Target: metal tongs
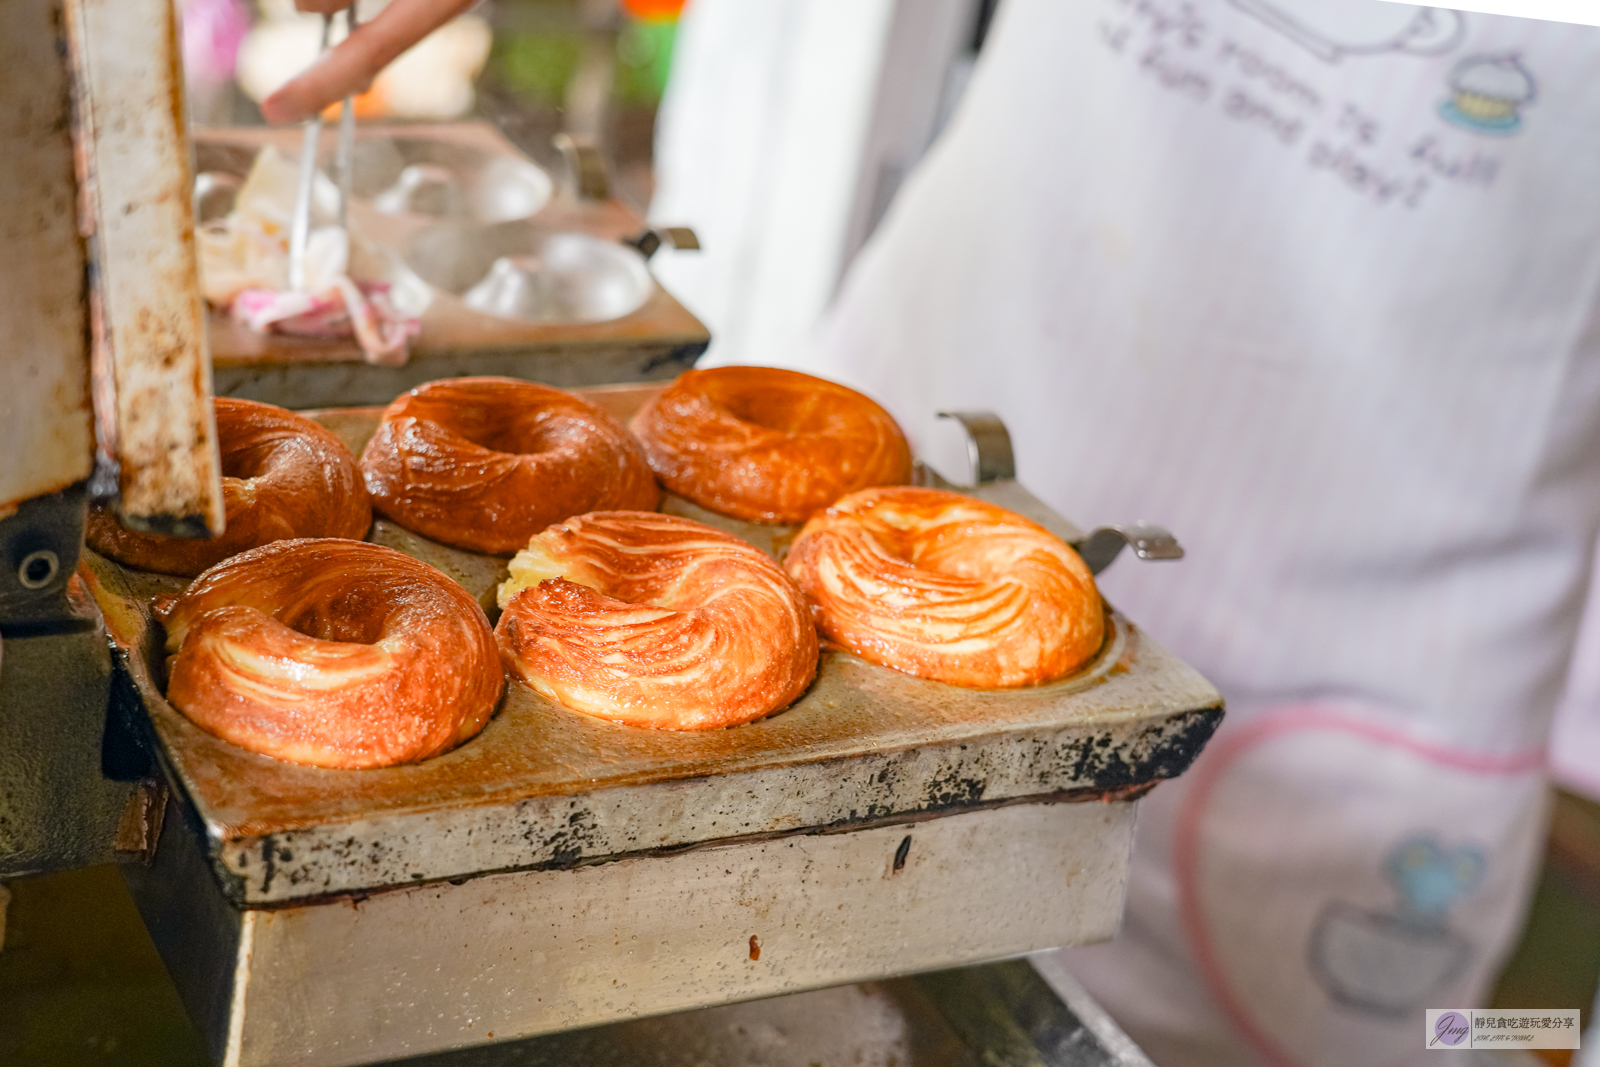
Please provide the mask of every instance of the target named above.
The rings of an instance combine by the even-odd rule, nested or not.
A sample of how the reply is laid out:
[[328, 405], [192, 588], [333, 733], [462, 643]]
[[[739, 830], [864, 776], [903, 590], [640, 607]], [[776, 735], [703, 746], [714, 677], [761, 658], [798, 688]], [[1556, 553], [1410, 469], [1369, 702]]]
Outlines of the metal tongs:
[[[306, 120], [295, 203], [290, 232], [288, 279], [291, 290], [305, 289], [305, 262], [323, 119], [319, 112]], [[354, 93], [344, 97], [341, 109], [335, 159], [339, 192], [338, 214], [340, 227], [348, 230], [348, 206], [352, 196], [353, 174], [353, 147], [355, 127]], [[319, 62], [329, 49], [334, 14], [324, 14], [318, 56]], [[355, 32], [357, 25], [357, 4], [353, 2], [345, 10], [347, 37]]]

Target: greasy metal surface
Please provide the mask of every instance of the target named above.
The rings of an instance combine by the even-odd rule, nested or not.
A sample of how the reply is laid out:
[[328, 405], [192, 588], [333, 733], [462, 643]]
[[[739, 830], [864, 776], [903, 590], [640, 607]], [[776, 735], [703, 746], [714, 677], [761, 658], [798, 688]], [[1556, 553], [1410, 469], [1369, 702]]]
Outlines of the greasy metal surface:
[[1132, 803], [1030, 804], [956, 814], [917, 825], [786, 836], [557, 871], [523, 871], [403, 888], [350, 900], [238, 912], [225, 907], [191, 834], [168, 832], [150, 869], [126, 869], [135, 897], [218, 1059], [225, 1064], [337, 1067], [811, 988], [953, 966], [1108, 937], [1118, 925], [1134, 818]]
[[67, 67], [59, 55], [60, 0], [11, 0], [0, 6], [0, 190], [0, 241], [6, 252], [0, 260], [0, 451], [0, 517], [21, 500], [58, 491], [89, 476], [94, 458], [83, 243], [78, 233]]
[[[259, 335], [214, 311], [208, 316], [216, 393], [299, 408], [383, 404], [415, 385], [442, 377], [483, 374], [519, 377], [564, 387], [670, 378], [693, 364], [710, 342], [706, 328], [646, 275], [646, 299], [635, 311], [604, 321], [504, 319], [478, 311], [443, 289], [424, 315], [405, 367], [366, 365], [353, 340]], [[351, 207], [352, 224], [372, 239], [400, 250], [453, 216], [464, 226], [504, 222], [538, 200], [523, 167], [543, 175], [492, 127], [477, 122], [418, 127], [367, 126], [358, 131], [356, 200]], [[574, 233], [613, 243], [640, 232], [642, 221], [618, 201], [591, 201], [556, 192], [529, 219], [540, 233]], [[244, 174], [260, 147], [270, 143], [293, 155], [295, 130], [243, 129], [196, 130], [197, 153], [211, 186]], [[459, 198], [437, 180], [438, 170], [461, 175]], [[401, 188], [404, 163], [415, 168], [409, 188]]]
[[75, 129], [86, 226], [90, 228], [96, 280], [96, 359], [109, 361], [116, 419], [116, 456], [121, 465], [119, 509], [126, 522], [138, 528], [199, 534], [221, 530], [223, 518], [220, 477], [211, 409], [209, 365], [192, 218], [192, 180], [176, 13], [171, 0], [67, 0], [67, 19], [74, 72]]
[[94, 619], [93, 608], [80, 595], [76, 605], [82, 625], [74, 631], [27, 637], [6, 636], [0, 663], [0, 879], [112, 861], [115, 833], [133, 785], [104, 778], [102, 749], [111, 674], [110, 658], [105, 633]]
[[[913, 678], [839, 652], [824, 652], [818, 679], [794, 706], [765, 720], [730, 730], [696, 733], [637, 730], [570, 713], [516, 682], [510, 685], [499, 713], [479, 737], [452, 752], [417, 765], [356, 772], [296, 766], [249, 753], [202, 732], [160, 697], [160, 635], [147, 616], [149, 599], [182, 586], [176, 579], [129, 572], [87, 552], [85, 572], [144, 699], [174, 778], [203, 818], [223, 887], [238, 902], [272, 903], [510, 868], [557, 867], [729, 838], [898, 819], [1052, 793], [1122, 789], [1182, 773], [1221, 716], [1219, 694], [1199, 676], [1112, 612], [1105, 649], [1078, 674], [1049, 686], [979, 692]], [[503, 562], [456, 551], [379, 522], [373, 538], [435, 564], [486, 602]], [[779, 553], [794, 528], [756, 527], [708, 514], [683, 501], [669, 501], [665, 510], [697, 517]], [[999, 482], [979, 494], [1042, 519], [1066, 537], [1077, 533], [1013, 482]], [[313, 412], [357, 452], [376, 425], [375, 412]], [[616, 415], [643, 401], [649, 390], [613, 389], [596, 394]]]
[[[1051, 955], [1028, 959], [827, 989], [622, 1023], [405, 1061], [404, 1067], [694, 1067], [760, 1064], [764, 1067], [812, 1067], [819, 1064], [865, 1067], [977, 1067], [1026, 1063], [1030, 1067], [1151, 1067], [1150, 1063], [1069, 975], [1061, 989], [1062, 974]], [[947, 993], [954, 987], [964, 999], [952, 1006]], [[1039, 976], [1048, 967], [1053, 973], [1048, 984]]]

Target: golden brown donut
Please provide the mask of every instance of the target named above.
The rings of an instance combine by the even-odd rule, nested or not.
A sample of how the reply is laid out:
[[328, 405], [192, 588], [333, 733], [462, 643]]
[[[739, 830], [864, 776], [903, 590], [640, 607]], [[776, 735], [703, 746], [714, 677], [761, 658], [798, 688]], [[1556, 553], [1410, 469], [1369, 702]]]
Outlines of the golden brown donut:
[[617, 420], [584, 399], [556, 389], [516, 379], [477, 377], [429, 382], [401, 396], [385, 410], [380, 427], [363, 452], [361, 465], [376, 511], [405, 527], [436, 541], [483, 553], [510, 556], [551, 523], [594, 509], [654, 509], [660, 492], [638, 445]]
[[950, 491], [903, 487], [870, 489], [846, 497], [805, 525], [786, 560], [787, 570], [809, 597], [819, 629], [830, 640], [864, 659], [921, 677], [968, 687], [1012, 687], [1046, 683], [1070, 673], [1098, 651], [1104, 638], [1103, 606], [1090, 571], [1073, 549], [1043, 527], [1011, 511]]
[[910, 476], [911, 456], [904, 436], [891, 416], [868, 397], [836, 383], [793, 371], [761, 367], [724, 367], [687, 371], [635, 416], [630, 427], [640, 440], [653, 470], [669, 490], [716, 512], [751, 521], [770, 523], [800, 523], [847, 493], [871, 486], [905, 483]]
[[818, 641], [802, 595], [772, 559], [745, 541], [689, 519], [653, 513], [617, 511], [585, 514], [545, 530], [514, 558], [498, 596], [503, 613], [495, 632], [507, 667], [535, 690], [573, 710], [632, 726], [700, 731], [746, 723], [786, 707], [804, 691], [817, 669]]
[[234, 744], [278, 759], [330, 768], [368, 768], [418, 761], [445, 751], [475, 735], [491, 717], [504, 685], [492, 631], [475, 599], [437, 569], [388, 548], [350, 539], [283, 540], [238, 555], [200, 575], [177, 600], [156, 610], [167, 631], [168, 700], [202, 729]]
[[371, 508], [355, 459], [334, 434], [309, 419], [273, 405], [217, 396], [214, 401], [225, 510], [225, 532], [213, 539], [193, 539], [140, 533], [124, 529], [108, 511], [98, 506], [90, 510], [86, 528], [86, 543], [100, 553], [134, 568], [191, 577], [233, 555], [280, 539], [314, 537], [363, 538], [371, 524]]

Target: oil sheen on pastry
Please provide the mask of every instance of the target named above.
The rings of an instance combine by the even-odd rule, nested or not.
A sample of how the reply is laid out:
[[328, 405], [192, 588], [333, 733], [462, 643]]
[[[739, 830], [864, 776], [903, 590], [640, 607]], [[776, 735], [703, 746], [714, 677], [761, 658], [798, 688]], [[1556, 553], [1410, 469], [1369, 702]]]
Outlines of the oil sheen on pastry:
[[445, 751], [478, 733], [492, 715], [504, 685], [491, 627], [475, 599], [437, 569], [388, 548], [350, 539], [284, 540], [240, 554], [200, 575], [176, 601], [157, 610], [167, 632], [168, 700], [202, 729], [246, 749], [288, 761], [334, 768], [366, 768], [418, 761]]
[[503, 612], [495, 633], [509, 670], [535, 690], [573, 710], [628, 725], [672, 730], [700, 730], [744, 724], [786, 707], [802, 693], [817, 671], [818, 641], [802, 595], [772, 559], [748, 543], [692, 520], [654, 513], [615, 511], [582, 515], [545, 530], [514, 558], [498, 596]]
[[435, 381], [402, 395], [385, 409], [380, 427], [363, 452], [361, 465], [375, 510], [404, 527], [439, 542], [482, 553], [508, 556], [525, 546], [533, 534], [569, 516], [599, 509], [653, 509], [659, 501], [659, 489], [638, 444], [617, 420], [584, 399], [553, 388], [514, 379], [478, 377]]
[[872, 488], [846, 497], [804, 526], [786, 560], [787, 570], [809, 597], [821, 633], [837, 645], [867, 660], [921, 677], [968, 687], [1014, 687], [1045, 683], [1066, 676], [1096, 653], [1104, 638], [1104, 610], [1091, 573], [1074, 550], [1044, 528], [1014, 512], [956, 493], [927, 488]]
[[686, 372], [635, 416], [631, 424], [660, 480], [669, 490], [718, 513], [762, 523], [800, 523], [851, 491], [873, 486], [904, 483], [910, 477], [911, 455], [901, 429], [884, 409], [864, 395], [835, 383], [798, 372], [762, 367], [723, 367]]

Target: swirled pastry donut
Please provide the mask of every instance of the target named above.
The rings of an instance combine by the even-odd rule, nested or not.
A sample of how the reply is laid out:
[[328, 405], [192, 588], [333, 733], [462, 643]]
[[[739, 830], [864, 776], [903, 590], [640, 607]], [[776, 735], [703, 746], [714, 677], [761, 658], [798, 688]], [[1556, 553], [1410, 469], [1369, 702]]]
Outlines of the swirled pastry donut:
[[848, 492], [872, 486], [903, 483], [910, 477], [911, 457], [905, 438], [892, 417], [871, 399], [841, 385], [798, 372], [762, 367], [724, 367], [687, 371], [635, 416], [630, 426], [643, 445], [651, 466], [667, 489], [716, 512], [751, 521], [770, 523], [801, 523]]
[[530, 537], [554, 522], [591, 510], [623, 508], [654, 509], [660, 492], [639, 446], [620, 423], [596, 406], [567, 392], [520, 380], [482, 377], [429, 382], [401, 396], [385, 410], [380, 427], [365, 449], [360, 462], [376, 511], [406, 528], [437, 541], [478, 552], [508, 556], [526, 545]]
[[281, 539], [310, 537], [363, 538], [371, 524], [371, 509], [355, 459], [332, 433], [309, 419], [276, 406], [247, 400], [218, 397], [214, 401], [225, 510], [225, 532], [213, 539], [193, 539], [140, 533], [125, 529], [103, 507], [90, 510], [85, 534], [89, 546], [110, 558], [139, 569], [190, 577], [237, 553]]
[[800, 591], [768, 556], [744, 541], [689, 519], [651, 513], [618, 511], [582, 515], [545, 530], [514, 558], [498, 596], [503, 612], [495, 633], [509, 670], [539, 692], [575, 711], [630, 725], [675, 730], [711, 729], [747, 723], [785, 707], [802, 693], [816, 672], [819, 644]]
[[805, 525], [786, 560], [787, 569], [811, 600], [819, 629], [828, 639], [863, 658], [914, 675], [968, 687], [1009, 687], [1039, 684], [1063, 677], [1091, 657], [1103, 642], [1103, 608], [1091, 574], [1076, 552], [1046, 529], [1013, 512], [957, 493], [922, 488], [879, 488], [849, 495]]
[[278, 542], [240, 554], [202, 574], [177, 601], [157, 609], [167, 631], [168, 700], [202, 729], [237, 745], [282, 760], [333, 768], [369, 768], [421, 760], [447, 750], [475, 735], [490, 718], [505, 684], [489, 623], [474, 598], [436, 569], [393, 550], [358, 540], [310, 539]]

